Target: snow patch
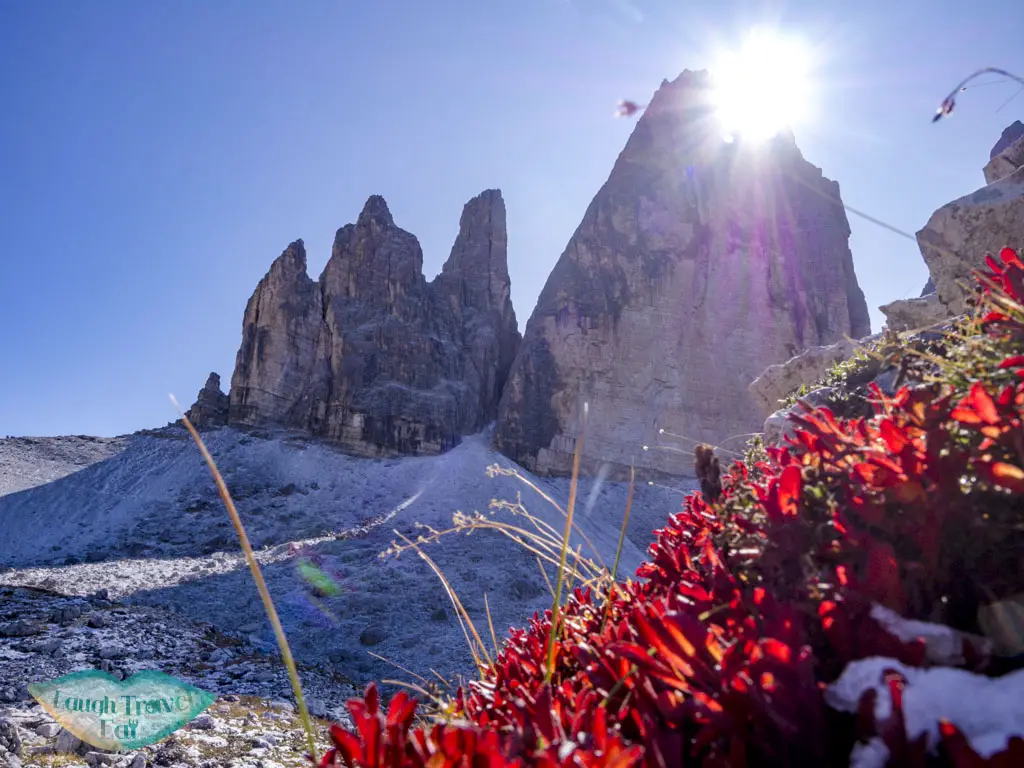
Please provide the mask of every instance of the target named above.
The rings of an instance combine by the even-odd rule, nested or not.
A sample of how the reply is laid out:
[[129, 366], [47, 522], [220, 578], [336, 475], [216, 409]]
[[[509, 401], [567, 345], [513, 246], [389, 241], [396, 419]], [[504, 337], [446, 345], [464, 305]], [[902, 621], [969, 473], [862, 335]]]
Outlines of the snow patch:
[[[1006, 748], [1011, 737], [1024, 735], [1024, 670], [1019, 670], [999, 678], [990, 678], [959, 669], [939, 667], [927, 669], [910, 667], [894, 659], [882, 657], [873, 657], [849, 663], [839, 678], [825, 692], [826, 703], [838, 710], [856, 714], [862, 695], [869, 690], [876, 691], [875, 719], [880, 722], [890, 717], [893, 709], [891, 696], [884, 680], [886, 671], [899, 672], [906, 680], [903, 696], [903, 709], [908, 739], [912, 741], [927, 732], [929, 749], [934, 750], [939, 742], [938, 728], [940, 720], [947, 720], [956, 725], [977, 752], [986, 758]], [[884, 765], [884, 760], [878, 763], [879, 747], [857, 749], [851, 756], [851, 763], [856, 756], [860, 762], [854, 763], [860, 768]]]

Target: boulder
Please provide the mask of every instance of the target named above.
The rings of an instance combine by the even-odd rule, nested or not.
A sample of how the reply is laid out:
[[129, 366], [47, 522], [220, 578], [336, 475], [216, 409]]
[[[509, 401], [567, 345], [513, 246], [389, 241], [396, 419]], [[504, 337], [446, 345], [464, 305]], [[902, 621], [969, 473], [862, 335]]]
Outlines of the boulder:
[[692, 458], [678, 451], [642, 450], [643, 445], [656, 446], [660, 429], [713, 445], [760, 429], [763, 418], [747, 386], [762, 370], [807, 348], [869, 333], [868, 311], [854, 272], [848, 241], [850, 230], [836, 184], [803, 158], [790, 133], [761, 144], [726, 143], [715, 125], [708, 73], [688, 71], [659, 88], [548, 279], [527, 327], [501, 402], [494, 441], [499, 450], [532, 471], [544, 474], [569, 474], [585, 402], [590, 412], [583, 452], [586, 473], [605, 465], [611, 476], [624, 476], [633, 461], [641, 474], [692, 475]]
[[964, 310], [966, 297], [973, 288], [972, 271], [985, 268], [985, 254], [997, 254], [1005, 246], [1017, 248], [1024, 246], [1024, 165], [982, 188], [944, 206], [933, 214], [924, 228], [917, 233], [917, 240], [935, 286], [938, 300], [944, 307], [947, 315], [959, 314]]
[[893, 331], [900, 331], [924, 329], [946, 321], [949, 317], [949, 312], [940, 302], [936, 293], [932, 292], [922, 297], [894, 301], [879, 308], [886, 318], [888, 328]]
[[764, 414], [773, 414], [780, 407], [780, 401], [795, 393], [804, 385], [810, 385], [822, 378], [829, 369], [837, 363], [848, 359], [854, 354], [856, 346], [852, 341], [844, 339], [831, 345], [812, 347], [782, 363], [775, 364], [766, 368], [748, 387], [750, 393]]
[[249, 301], [243, 320], [243, 337], [231, 383], [229, 423], [252, 426], [274, 424], [300, 429], [338, 443], [351, 452], [363, 455], [440, 453], [496, 418], [498, 400], [520, 340], [510, 296], [504, 204], [499, 190], [488, 190], [466, 204], [454, 248], [440, 275], [428, 284], [422, 273], [423, 254], [415, 237], [397, 226], [383, 197], [370, 196], [356, 222], [337, 230], [331, 256], [317, 283], [308, 277], [302, 240], [294, 242], [274, 263]]

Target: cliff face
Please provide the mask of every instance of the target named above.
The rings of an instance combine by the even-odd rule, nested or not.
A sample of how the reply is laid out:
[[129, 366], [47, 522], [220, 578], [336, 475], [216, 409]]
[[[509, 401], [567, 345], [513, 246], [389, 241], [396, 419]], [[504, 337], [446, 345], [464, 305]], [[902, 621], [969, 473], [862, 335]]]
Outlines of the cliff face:
[[242, 342], [237, 356], [229, 394], [229, 421], [233, 423], [256, 424], [266, 421], [280, 421], [287, 424], [303, 423], [304, 417], [302, 402], [311, 389], [310, 374], [313, 369], [323, 329], [323, 303], [319, 286], [306, 274], [306, 254], [302, 239], [290, 245], [274, 262], [247, 303], [243, 319]]
[[831, 344], [847, 333], [857, 339], [870, 333], [867, 307], [855, 276], [848, 241], [850, 231], [836, 185], [803, 159], [791, 136], [781, 136], [763, 145], [726, 144], [713, 124], [706, 72], [687, 72], [658, 90], [550, 276], [529, 322], [500, 404], [495, 445], [507, 455], [535, 472], [561, 474], [569, 472], [584, 401], [591, 405], [584, 454], [590, 469], [604, 462], [621, 471], [634, 461], [646, 473], [690, 474], [692, 455], [657, 448], [660, 429], [718, 445], [731, 436], [759, 430], [763, 419], [746, 387], [762, 370], [810, 346]]
[[435, 453], [455, 445], [461, 435], [477, 431], [496, 417], [497, 399], [520, 339], [511, 303], [507, 263], [504, 203], [498, 190], [490, 190], [466, 204], [458, 239], [441, 275], [429, 285], [422, 274], [422, 252], [415, 236], [397, 227], [383, 198], [372, 196], [356, 222], [337, 231], [331, 257], [317, 283], [307, 277], [305, 254], [301, 241], [292, 244], [274, 263], [250, 299], [243, 320], [243, 340], [237, 356], [230, 396], [230, 423], [247, 425], [274, 424], [298, 428], [343, 444], [347, 449], [360, 454]]

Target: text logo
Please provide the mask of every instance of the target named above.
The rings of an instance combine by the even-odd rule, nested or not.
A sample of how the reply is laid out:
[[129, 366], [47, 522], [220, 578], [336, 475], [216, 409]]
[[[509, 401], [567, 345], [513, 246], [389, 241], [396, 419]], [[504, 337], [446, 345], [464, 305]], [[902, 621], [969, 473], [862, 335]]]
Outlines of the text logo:
[[100, 670], [87, 670], [70, 674], [49, 682], [30, 684], [27, 689], [46, 711], [67, 730], [86, 743], [107, 750], [133, 750], [161, 740], [187, 723], [213, 703], [216, 696], [163, 673], [149, 670], [136, 673], [122, 682]]

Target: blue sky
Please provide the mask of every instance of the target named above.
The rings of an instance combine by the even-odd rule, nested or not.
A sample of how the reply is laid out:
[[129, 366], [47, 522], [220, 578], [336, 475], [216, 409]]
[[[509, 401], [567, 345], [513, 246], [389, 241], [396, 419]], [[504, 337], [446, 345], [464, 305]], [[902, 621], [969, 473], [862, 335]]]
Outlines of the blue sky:
[[[844, 201], [914, 233], [937, 207], [982, 185], [981, 168], [1003, 127], [1024, 113], [1024, 94], [999, 110], [1018, 86], [1004, 82], [963, 93], [954, 119], [934, 126], [928, 122], [939, 100], [961, 77], [986, 64], [1024, 71], [1020, 50], [1024, 21], [1016, 0], [996, 0], [981, 10], [948, 0], [758, 3], [692, 3], [663, 0], [414, 0], [257, 0], [150, 2], [0, 0], [0, 354], [0, 435], [119, 434], [173, 420], [167, 392], [188, 405], [211, 369], [230, 380], [245, 302], [273, 259], [295, 238], [305, 239], [314, 278], [326, 262], [335, 230], [355, 218], [369, 194], [384, 194], [398, 223], [421, 239], [428, 279], [438, 272], [455, 236], [462, 204], [484, 188], [501, 187], [507, 204], [513, 300], [523, 327], [545, 279], [627, 139], [634, 123], [610, 118], [619, 98], [647, 99], [664, 78], [709, 65], [714, 46], [736, 40], [751, 26], [772, 22], [815, 43], [820, 55], [815, 122], [796, 134], [804, 156], [841, 184]], [[877, 304], [918, 293], [927, 273], [914, 244], [852, 216], [855, 267], [878, 328]]]

